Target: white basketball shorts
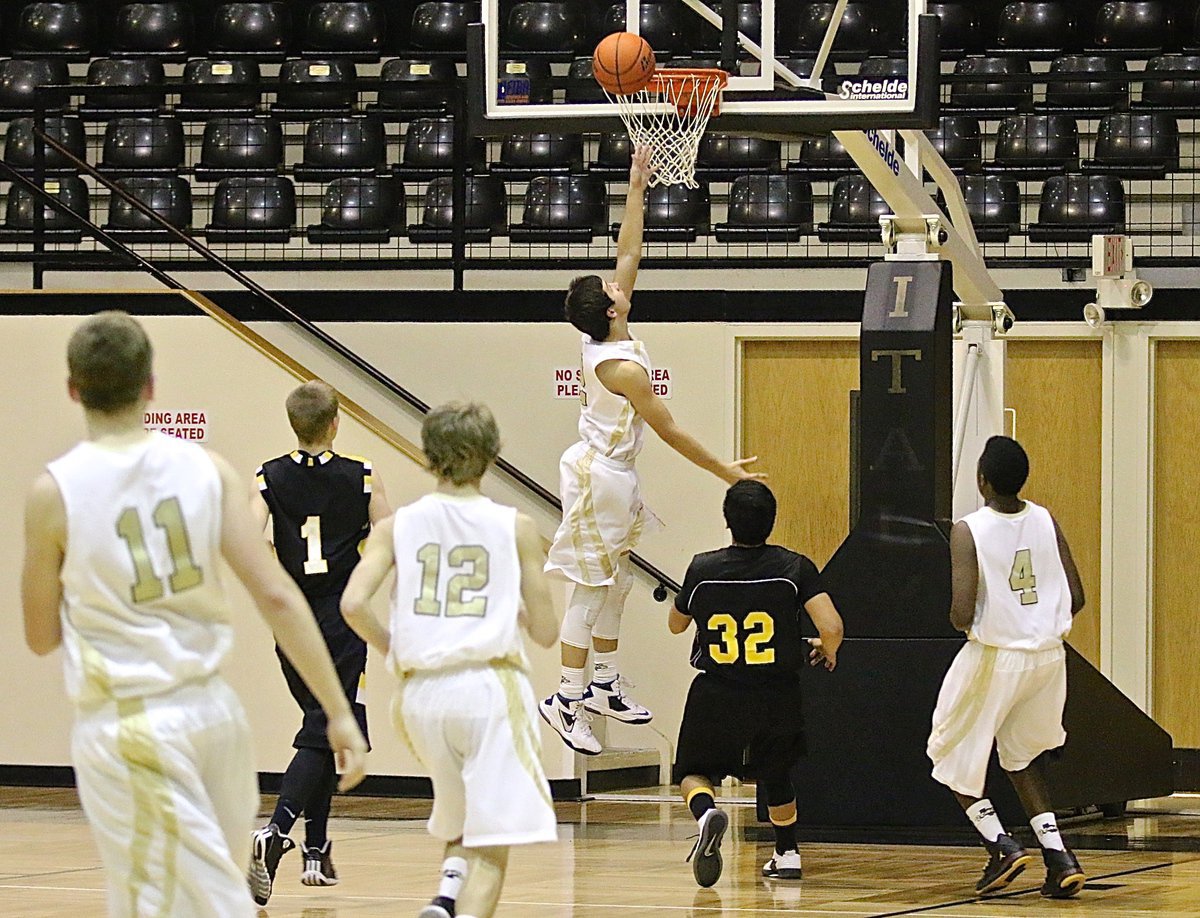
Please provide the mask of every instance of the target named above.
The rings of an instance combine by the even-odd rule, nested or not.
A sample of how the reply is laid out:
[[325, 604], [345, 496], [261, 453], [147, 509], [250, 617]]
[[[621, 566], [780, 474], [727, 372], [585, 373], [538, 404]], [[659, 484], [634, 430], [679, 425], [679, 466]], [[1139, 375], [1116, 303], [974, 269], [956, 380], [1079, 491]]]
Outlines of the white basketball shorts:
[[431, 835], [450, 842], [461, 836], [466, 847], [503, 846], [556, 840], [556, 823], [548, 784], [540, 762], [540, 737], [534, 722], [534, 695], [524, 672], [513, 665], [497, 662], [415, 673], [401, 680], [393, 700], [392, 713], [397, 732], [406, 740], [433, 781], [434, 806], [427, 826]]
[[957, 654], [944, 679], [934, 713], [927, 752], [934, 765], [932, 777], [958, 793], [974, 797], [983, 797], [988, 763], [993, 744], [997, 747], [1000, 764], [1007, 771], [1022, 771], [1042, 752], [1062, 746], [1067, 736], [1061, 723], [1066, 696], [1065, 651], [1062, 646], [1040, 651], [1007, 650], [970, 641]]
[[238, 697], [221, 678], [215, 677], [162, 695], [118, 701], [78, 711], [72, 735], [72, 755], [80, 798], [105, 867], [109, 916], [171, 915], [175, 918], [249, 918], [256, 913], [244, 876], [250, 853], [250, 835], [259, 800], [248, 725]]

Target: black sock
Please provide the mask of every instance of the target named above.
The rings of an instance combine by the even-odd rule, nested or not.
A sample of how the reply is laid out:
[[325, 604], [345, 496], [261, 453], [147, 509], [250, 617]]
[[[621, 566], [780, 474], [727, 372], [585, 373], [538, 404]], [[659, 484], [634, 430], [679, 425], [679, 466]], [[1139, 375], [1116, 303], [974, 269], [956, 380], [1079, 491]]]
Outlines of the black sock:
[[337, 772], [331, 755], [327, 763], [327, 773], [324, 785], [314, 794], [305, 810], [306, 820], [306, 836], [305, 845], [309, 848], [322, 848], [328, 839], [327, 828], [332, 798], [337, 786]]
[[689, 796], [687, 804], [692, 814], [697, 821], [709, 810], [715, 808], [715, 802], [711, 792], [704, 790], [696, 790]]
[[797, 850], [797, 841], [796, 836], [795, 823], [793, 822], [786, 825], [780, 825], [772, 823], [775, 834], [775, 851], [779, 854], [783, 854], [789, 851]]
[[279, 799], [271, 819], [285, 835], [291, 830], [300, 814], [308, 808], [318, 790], [325, 786], [326, 779], [326, 763], [332, 768], [333, 756], [330, 750], [302, 748], [297, 750], [282, 779]]

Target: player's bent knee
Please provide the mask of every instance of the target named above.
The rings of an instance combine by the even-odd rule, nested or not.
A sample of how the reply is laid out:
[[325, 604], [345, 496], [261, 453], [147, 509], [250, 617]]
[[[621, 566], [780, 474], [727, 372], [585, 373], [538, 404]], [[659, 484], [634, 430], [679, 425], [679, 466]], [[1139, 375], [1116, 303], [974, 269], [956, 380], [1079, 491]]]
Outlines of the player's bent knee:
[[563, 620], [560, 637], [562, 643], [585, 650], [590, 646], [597, 619], [604, 604], [609, 588], [604, 586], [599, 587], [575, 584]]

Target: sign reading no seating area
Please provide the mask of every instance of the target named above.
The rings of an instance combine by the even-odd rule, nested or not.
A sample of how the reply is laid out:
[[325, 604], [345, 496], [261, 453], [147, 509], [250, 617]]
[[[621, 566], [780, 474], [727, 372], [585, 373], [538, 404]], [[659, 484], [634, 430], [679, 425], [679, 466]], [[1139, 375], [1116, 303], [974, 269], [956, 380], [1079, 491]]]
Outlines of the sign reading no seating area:
[[[579, 399], [582, 383], [582, 370], [578, 367], [554, 368], [552, 390], [554, 399]], [[672, 371], [665, 367], [656, 367], [651, 372], [651, 383], [654, 393], [662, 399], [671, 399], [673, 394]]]

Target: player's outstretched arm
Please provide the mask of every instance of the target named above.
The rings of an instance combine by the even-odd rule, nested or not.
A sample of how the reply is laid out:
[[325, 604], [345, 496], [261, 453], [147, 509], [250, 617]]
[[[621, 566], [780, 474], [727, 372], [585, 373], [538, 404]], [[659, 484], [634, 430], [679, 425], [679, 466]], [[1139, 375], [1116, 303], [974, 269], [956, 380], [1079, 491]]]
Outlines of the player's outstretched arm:
[[762, 479], [768, 477], [763, 473], [748, 471], [745, 467], [758, 459], [753, 457], [726, 462], [719, 459], [677, 424], [664, 402], [653, 391], [648, 375], [642, 366], [630, 360], [614, 360], [600, 364], [598, 371], [602, 383], [610, 390], [628, 399], [633, 407], [668, 445], [697, 466], [710, 472], [730, 484], [743, 479]]
[[844, 637], [844, 629], [843, 622], [829, 594], [822, 592], [811, 598], [804, 604], [805, 611], [818, 629], [819, 638], [808, 641], [811, 647], [810, 660], [811, 665], [822, 665], [829, 671], [835, 670], [837, 663], [837, 655]]
[[370, 599], [382, 585], [394, 566], [394, 550], [393, 533], [395, 516], [389, 516], [373, 527], [365, 545], [361, 559], [355, 567], [343, 592], [340, 606], [343, 617], [352, 630], [370, 645], [385, 656], [390, 652], [390, 633], [375, 617], [370, 607]]
[[279, 645], [328, 715], [328, 738], [342, 772], [339, 789], [346, 790], [358, 784], [365, 775], [366, 743], [351, 712], [347, 699], [311, 610], [301, 591], [274, 558], [255, 526], [244, 498], [244, 487], [225, 459], [210, 453], [221, 477], [223, 489], [221, 551], [235, 574], [246, 587], [264, 619], [271, 628]]
[[522, 623], [532, 640], [541, 647], [549, 648], [558, 642], [560, 624], [556, 614], [544, 571], [545, 556], [540, 535], [532, 519], [524, 514], [518, 512], [516, 522], [516, 540], [521, 572]]
[[1052, 518], [1055, 529], [1059, 552], [1069, 587], [1071, 598], [1071, 611], [1073, 616], [1084, 607], [1086, 600], [1083, 585], [1067, 541], [1056, 519]]
[[61, 495], [51, 475], [45, 471], [35, 482], [27, 498], [25, 513], [25, 550], [21, 581], [21, 589], [25, 639], [30, 649], [39, 656], [50, 653], [61, 644], [62, 636], [60, 613], [62, 599], [61, 572], [66, 542], [66, 513]]
[[627, 296], [632, 294], [642, 254], [644, 213], [644, 193], [651, 174], [649, 161], [651, 150], [649, 146], [637, 146], [633, 152], [624, 214], [617, 242], [617, 259], [614, 280]]
[[978, 564], [975, 545], [970, 528], [965, 522], [960, 521], [953, 526], [950, 539], [952, 592], [950, 615], [951, 624], [959, 631], [968, 632], [974, 620], [978, 587]]

